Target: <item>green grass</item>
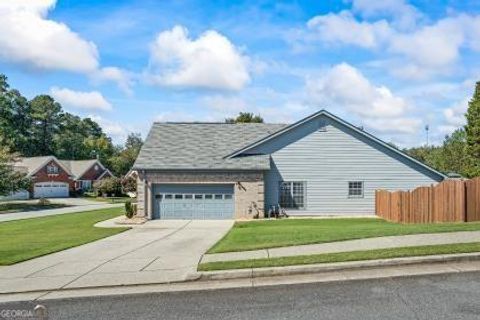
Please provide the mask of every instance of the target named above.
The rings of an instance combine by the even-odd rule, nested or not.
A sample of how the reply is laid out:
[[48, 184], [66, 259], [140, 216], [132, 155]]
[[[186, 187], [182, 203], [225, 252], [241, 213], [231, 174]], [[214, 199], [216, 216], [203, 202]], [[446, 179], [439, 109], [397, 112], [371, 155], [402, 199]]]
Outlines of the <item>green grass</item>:
[[9, 202], [7, 203], [0, 203], [0, 214], [9, 213], [21, 212], [26, 211], [31, 211], [51, 209], [61, 208], [68, 207], [69, 205], [57, 203], [53, 203], [42, 205], [37, 203]]
[[88, 196], [83, 198], [87, 198], [86, 199], [100, 202], [115, 203], [124, 203], [128, 201], [130, 201], [133, 203], [134, 203], [136, 202], [136, 198], [126, 197], [90, 197]]
[[288, 266], [295, 265], [299, 265], [353, 261], [383, 259], [416, 256], [423, 256], [439, 254], [467, 253], [480, 251], [480, 243], [466, 243], [462, 244], [458, 244], [438, 245], [409, 247], [382, 249], [366, 251], [359, 251], [323, 254], [298, 256], [249, 260], [203, 263], [198, 266], [198, 271], [207, 271], [235, 269]]
[[415, 224], [401, 224], [388, 222], [380, 219], [368, 218], [337, 218], [335, 219], [292, 219], [237, 222], [227, 235], [213, 246], [207, 253], [215, 253], [241, 251], [278, 247], [329, 242], [385, 236], [462, 231], [473, 231], [480, 230], [480, 223], [476, 222], [464, 223]]
[[67, 214], [56, 215], [44, 217], [12, 221], [0, 223], [0, 265], [8, 265], [84, 244], [122, 232], [129, 228], [97, 228], [93, 226], [95, 223], [115, 217], [124, 214], [123, 208], [112, 208], [107, 209]]

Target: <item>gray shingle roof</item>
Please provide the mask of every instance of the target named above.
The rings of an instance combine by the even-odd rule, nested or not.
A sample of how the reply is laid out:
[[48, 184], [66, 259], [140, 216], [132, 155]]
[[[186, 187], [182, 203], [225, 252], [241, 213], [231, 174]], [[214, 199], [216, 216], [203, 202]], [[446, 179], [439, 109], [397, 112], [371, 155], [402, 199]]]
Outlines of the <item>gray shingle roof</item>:
[[98, 160], [94, 159], [88, 160], [60, 160], [53, 156], [40, 156], [38, 157], [26, 157], [17, 159], [14, 165], [15, 170], [25, 172], [30, 175], [36, 172], [40, 167], [44, 165], [48, 162], [53, 160], [60, 164], [66, 171], [69, 175], [73, 175], [76, 180], [89, 168]]
[[89, 160], [59, 160], [61, 163], [69, 169], [72, 175], [74, 175], [76, 179], [80, 178], [85, 172], [88, 169], [95, 163], [98, 161], [95, 159], [91, 159]]
[[20, 158], [15, 162], [14, 167], [18, 170], [24, 171], [28, 174], [30, 174], [37, 170], [40, 166], [44, 164], [48, 161], [54, 159], [52, 156], [40, 156], [38, 157]]
[[259, 155], [245, 156], [225, 159], [224, 157], [238, 149], [246, 146], [255, 141], [273, 133], [286, 126], [285, 124], [259, 124], [255, 123], [241, 124], [211, 123], [154, 123], [134, 165], [134, 169], [219, 169], [232, 170], [236, 169], [245, 170], [265, 170], [270, 168], [269, 155]]

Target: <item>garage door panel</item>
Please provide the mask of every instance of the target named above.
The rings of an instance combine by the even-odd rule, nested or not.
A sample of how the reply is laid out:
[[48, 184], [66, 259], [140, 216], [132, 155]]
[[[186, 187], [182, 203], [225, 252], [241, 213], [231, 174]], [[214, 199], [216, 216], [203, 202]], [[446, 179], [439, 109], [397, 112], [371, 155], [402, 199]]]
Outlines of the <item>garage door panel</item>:
[[69, 197], [69, 187], [68, 183], [54, 182], [45, 182], [41, 183], [36, 183], [34, 186], [34, 198], [48, 198], [65, 197]]
[[155, 185], [153, 189], [155, 199], [153, 217], [155, 219], [229, 219], [233, 218], [234, 209], [233, 196], [234, 189], [233, 184], [205, 185], [196, 185], [190, 184], [186, 185], [176, 184], [166, 184], [164, 185]]

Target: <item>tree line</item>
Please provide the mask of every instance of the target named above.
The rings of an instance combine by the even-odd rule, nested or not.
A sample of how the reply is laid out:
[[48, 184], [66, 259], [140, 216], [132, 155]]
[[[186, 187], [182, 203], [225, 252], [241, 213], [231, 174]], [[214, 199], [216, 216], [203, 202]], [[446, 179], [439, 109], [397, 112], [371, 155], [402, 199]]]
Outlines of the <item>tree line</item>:
[[0, 74], [0, 145], [2, 149], [0, 154], [13, 154], [24, 157], [44, 156], [53, 155], [60, 159], [75, 160], [84, 160], [98, 157], [100, 161], [110, 169], [116, 176], [122, 176], [131, 168], [143, 143], [141, 136], [137, 133], [130, 133], [124, 145], [114, 145], [111, 138], [104, 132], [99, 124], [90, 118], [83, 118], [64, 111], [61, 105], [50, 96], [45, 94], [39, 95], [30, 100], [25, 97], [17, 90], [9, 87], [7, 76]]
[[468, 108], [465, 115], [466, 119], [466, 125], [456, 130], [451, 134], [446, 136], [442, 144], [438, 146], [424, 146], [407, 149], [405, 150], [408, 154], [434, 168], [446, 174], [452, 173], [456, 173], [468, 178], [480, 176], [480, 81], [476, 83], [474, 92], [472, 97], [468, 104]]

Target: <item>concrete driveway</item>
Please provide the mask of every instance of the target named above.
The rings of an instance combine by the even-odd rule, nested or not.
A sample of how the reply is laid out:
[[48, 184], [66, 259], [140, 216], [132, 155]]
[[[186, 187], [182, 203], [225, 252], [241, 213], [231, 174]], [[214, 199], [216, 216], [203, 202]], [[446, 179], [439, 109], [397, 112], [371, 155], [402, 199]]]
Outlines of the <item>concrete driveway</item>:
[[204, 221], [194, 220], [188, 221], [182, 220], [160, 221], [150, 221], [143, 225], [114, 236], [74, 248], [13, 265], [0, 267], [0, 293], [7, 293], [56, 289], [65, 288], [81, 288], [105, 286], [176, 282], [183, 281], [195, 276], [197, 265], [205, 251], [225, 235], [233, 225], [233, 221], [218, 220]]

